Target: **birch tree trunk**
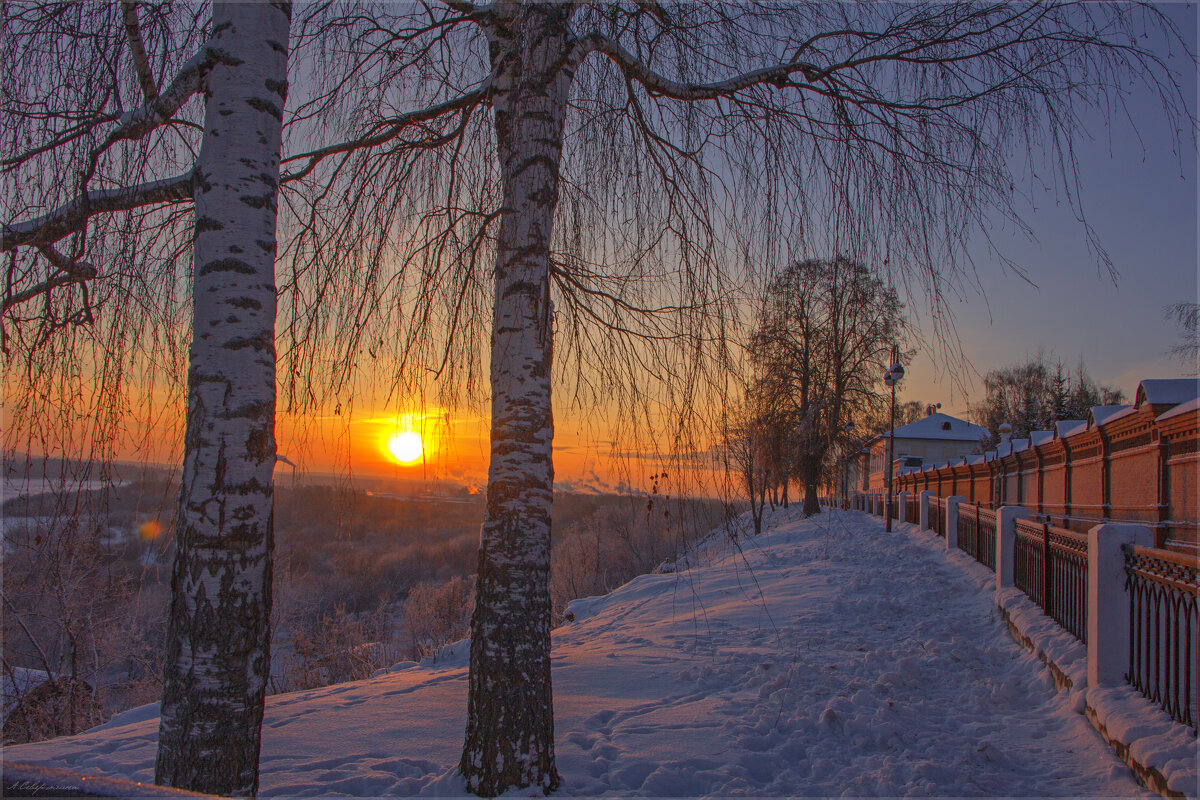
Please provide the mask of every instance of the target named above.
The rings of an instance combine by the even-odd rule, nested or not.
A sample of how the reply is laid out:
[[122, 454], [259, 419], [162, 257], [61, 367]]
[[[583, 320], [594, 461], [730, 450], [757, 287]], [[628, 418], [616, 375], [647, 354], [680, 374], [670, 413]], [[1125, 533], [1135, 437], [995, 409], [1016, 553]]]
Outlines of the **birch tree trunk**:
[[548, 793], [560, 783], [555, 764], [551, 681], [549, 572], [551, 508], [553, 490], [551, 380], [553, 310], [550, 299], [550, 249], [558, 188], [562, 132], [572, 73], [567, 63], [569, 6], [535, 4], [509, 9], [489, 30], [494, 87], [493, 108], [504, 195], [495, 269], [495, 304], [491, 344], [492, 428], [486, 517], [481, 531], [476, 599], [472, 617], [467, 731], [460, 768], [470, 791], [491, 797], [512, 788], [535, 786]]
[[213, 45], [221, 59], [208, 78], [203, 140], [195, 171], [194, 303], [193, 338], [189, 356], [187, 426], [155, 782], [212, 794], [250, 796], [257, 792], [261, 720], [268, 676], [273, 534], [273, 471], [275, 464], [275, 235], [282, 115], [286, 96], [290, 3], [216, 3], [213, 8]]

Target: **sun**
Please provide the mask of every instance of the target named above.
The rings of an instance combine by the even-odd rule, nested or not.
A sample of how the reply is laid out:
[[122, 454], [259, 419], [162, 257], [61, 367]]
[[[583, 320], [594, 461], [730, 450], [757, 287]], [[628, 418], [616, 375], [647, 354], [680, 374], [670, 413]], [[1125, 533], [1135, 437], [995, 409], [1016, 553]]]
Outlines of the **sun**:
[[424, 452], [422, 440], [418, 433], [409, 431], [395, 433], [387, 442], [387, 450], [395, 461], [402, 465], [412, 465], [421, 459]]

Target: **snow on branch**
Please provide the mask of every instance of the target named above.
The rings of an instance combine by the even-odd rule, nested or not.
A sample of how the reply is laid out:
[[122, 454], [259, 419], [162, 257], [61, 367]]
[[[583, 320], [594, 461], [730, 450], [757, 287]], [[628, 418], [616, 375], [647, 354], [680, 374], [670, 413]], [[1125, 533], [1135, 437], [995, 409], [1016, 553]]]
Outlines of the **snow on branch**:
[[165, 91], [160, 93], [154, 87], [154, 97], [141, 106], [122, 113], [101, 115], [77, 124], [50, 141], [23, 152], [0, 159], [0, 166], [8, 167], [22, 163], [40, 154], [57, 148], [87, 134], [97, 126], [116, 121], [118, 126], [105, 137], [102, 143], [90, 152], [88, 173], [92, 172], [98, 159], [109, 147], [120, 141], [139, 139], [171, 120], [189, 98], [203, 90], [209, 71], [226, 57], [222, 53], [206, 44], [181, 66], [180, 70]]
[[168, 88], [159, 95], [155, 89], [155, 96], [142, 106], [124, 113], [119, 120], [119, 127], [108, 135], [96, 152], [102, 152], [109, 146], [118, 141], [140, 138], [172, 118], [175, 114], [191, 96], [203, 90], [208, 75], [212, 68], [227, 57], [218, 49], [206, 44], [194, 55], [184, 63]]
[[135, 0], [121, 0], [123, 23], [134, 67], [145, 99], [147, 103], [152, 103], [159, 95], [158, 86], [154, 78], [147, 54], [138, 19]]
[[188, 202], [192, 199], [194, 178], [190, 171], [174, 177], [133, 186], [88, 192], [37, 218], [13, 224], [0, 223], [0, 252], [10, 251], [20, 246], [42, 246], [52, 243], [77, 230], [94, 214], [129, 210], [155, 204]]
[[479, 10], [475, 3], [464, 0], [441, 0], [445, 5], [455, 11], [465, 14], [472, 14]]

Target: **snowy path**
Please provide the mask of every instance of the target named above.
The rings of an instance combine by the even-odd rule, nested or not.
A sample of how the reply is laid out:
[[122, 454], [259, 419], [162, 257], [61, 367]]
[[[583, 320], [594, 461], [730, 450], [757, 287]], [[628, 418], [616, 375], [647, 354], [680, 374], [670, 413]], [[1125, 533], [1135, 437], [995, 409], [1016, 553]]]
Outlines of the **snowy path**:
[[[1044, 667], [1009, 637], [980, 578], [986, 571], [960, 554], [946, 555], [940, 541], [903, 523], [889, 536], [879, 520], [852, 512], [834, 512], [810, 521], [791, 521], [781, 512], [774, 529], [686, 574], [643, 576], [605, 597], [578, 604], [582, 618], [555, 631], [554, 669], [559, 766], [567, 795], [1078, 796], [1149, 796], [1054, 685]], [[436, 666], [411, 665], [375, 679], [269, 699], [264, 737], [262, 795], [458, 794], [462, 786], [452, 773], [465, 723], [465, 671], [461, 645], [456, 656]], [[5, 758], [147, 780], [151, 776], [156, 718], [65, 739], [4, 750]]]

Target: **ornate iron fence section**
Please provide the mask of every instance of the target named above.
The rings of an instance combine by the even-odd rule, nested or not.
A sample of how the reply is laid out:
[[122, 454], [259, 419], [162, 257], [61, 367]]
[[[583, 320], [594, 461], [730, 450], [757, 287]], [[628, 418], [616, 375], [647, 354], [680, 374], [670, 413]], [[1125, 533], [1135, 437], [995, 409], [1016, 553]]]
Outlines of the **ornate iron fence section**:
[[[1087, 615], [1087, 536], [1068, 530], [1026, 520], [1017, 520], [1014, 547], [1014, 584], [1062, 627], [1082, 642], [1086, 643]], [[994, 515], [991, 532], [994, 538]]]
[[978, 534], [979, 554], [975, 558], [994, 572], [996, 568], [996, 512], [976, 505], [976, 526]]
[[1044, 609], [1065, 629], [1082, 642], [1087, 642], [1087, 623], [1088, 551], [1087, 536], [1065, 529], [1047, 525], [1044, 528], [1043, 559], [1045, 564], [1044, 599]]
[[1200, 595], [1200, 563], [1196, 558], [1171, 551], [1125, 545], [1126, 585], [1130, 598], [1130, 662], [1126, 680], [1150, 700], [1157, 703], [1175, 720], [1189, 726], [1193, 736], [1197, 736], [1200, 683], [1196, 674], [1200, 666], [1200, 613], [1197, 608]]
[[946, 521], [946, 499], [939, 497], [931, 497], [929, 503], [929, 522], [931, 529], [944, 539], [946, 535], [945, 525]]
[[957, 524], [958, 548], [974, 558], [975, 560], [980, 561], [978, 536], [977, 517], [978, 506], [960, 502], [958, 506]]
[[960, 503], [958, 510], [958, 548], [971, 555], [976, 561], [995, 571], [996, 536], [994, 512], [985, 509], [978, 505]]
[[1017, 520], [1015, 527], [1014, 552], [1014, 584], [1038, 606], [1045, 609], [1044, 577], [1044, 534], [1047, 526], [1027, 520]]

